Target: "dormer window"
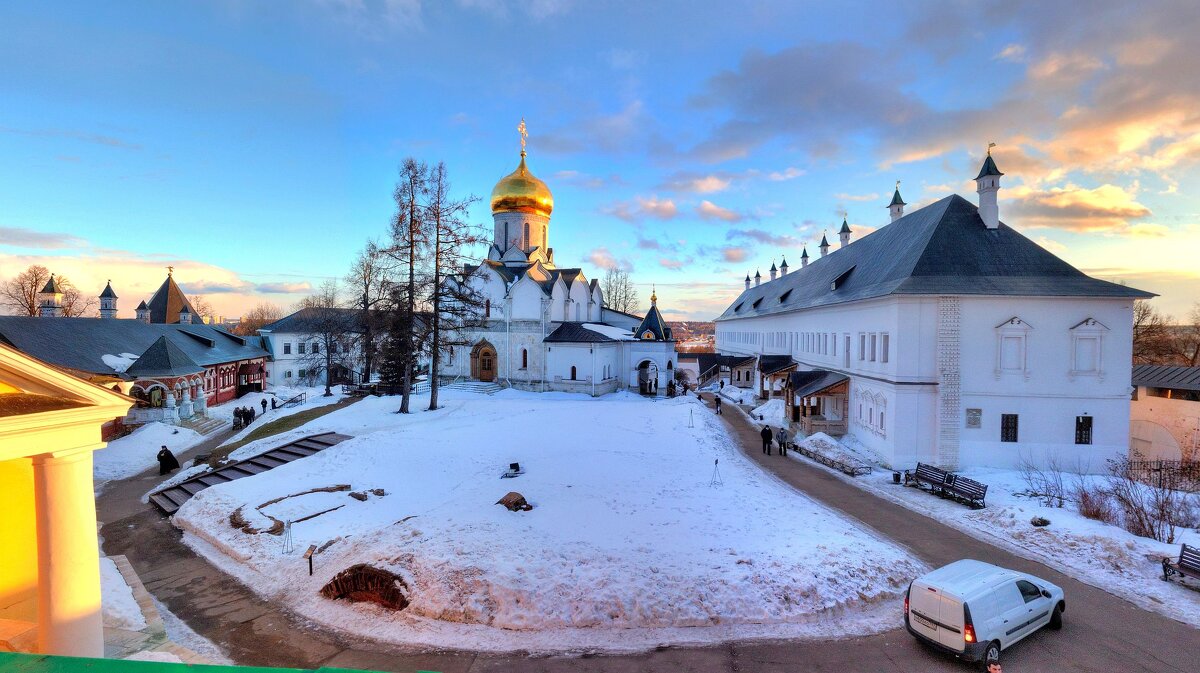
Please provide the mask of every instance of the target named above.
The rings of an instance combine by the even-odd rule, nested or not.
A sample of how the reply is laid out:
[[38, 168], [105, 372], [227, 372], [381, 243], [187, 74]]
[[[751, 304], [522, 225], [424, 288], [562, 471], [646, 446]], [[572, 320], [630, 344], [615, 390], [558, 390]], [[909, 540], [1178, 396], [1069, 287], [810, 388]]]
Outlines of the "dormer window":
[[762, 301], [762, 298], [760, 298], [753, 302], [752, 307], [753, 308], [757, 309], [760, 305]]
[[852, 266], [840, 274], [831, 282], [831, 291], [836, 290], [843, 285], [846, 280], [856, 267]]
[[779, 302], [782, 303], [786, 302], [789, 297], [791, 293], [791, 292], [790, 288], [789, 290], [783, 293], [779, 298]]
[[744, 304], [744, 302], [742, 303], [737, 304], [734, 310], [735, 313], [740, 312]]

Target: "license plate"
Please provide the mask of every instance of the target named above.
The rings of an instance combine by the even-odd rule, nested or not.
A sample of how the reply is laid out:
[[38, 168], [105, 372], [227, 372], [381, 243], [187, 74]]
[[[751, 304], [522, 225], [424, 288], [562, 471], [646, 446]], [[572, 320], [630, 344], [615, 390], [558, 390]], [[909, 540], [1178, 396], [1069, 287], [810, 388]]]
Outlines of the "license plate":
[[918, 613], [912, 612], [911, 614], [914, 619], [919, 623], [929, 629], [936, 631], [937, 627], [935, 623], [930, 620], [925, 618]]

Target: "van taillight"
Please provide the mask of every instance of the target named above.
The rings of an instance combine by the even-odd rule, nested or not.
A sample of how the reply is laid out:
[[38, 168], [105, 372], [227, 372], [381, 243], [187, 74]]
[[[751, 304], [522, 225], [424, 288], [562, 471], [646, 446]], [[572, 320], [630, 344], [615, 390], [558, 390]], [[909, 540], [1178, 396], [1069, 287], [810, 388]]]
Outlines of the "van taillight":
[[904, 598], [904, 613], [906, 616], [909, 612], [909, 596], [907, 591]]
[[964, 626], [963, 633], [965, 643], [972, 643], [976, 642], [976, 636], [969, 607], [964, 603]]

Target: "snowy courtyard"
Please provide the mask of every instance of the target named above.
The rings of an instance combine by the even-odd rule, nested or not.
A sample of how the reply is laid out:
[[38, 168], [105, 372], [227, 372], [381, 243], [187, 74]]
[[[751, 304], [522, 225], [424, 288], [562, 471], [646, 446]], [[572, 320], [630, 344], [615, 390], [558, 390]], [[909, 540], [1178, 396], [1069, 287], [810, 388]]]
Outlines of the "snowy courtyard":
[[[924, 566], [906, 552], [798, 493], [744, 458], [720, 424], [694, 397], [653, 401], [622, 393], [595, 399], [567, 394], [536, 394], [507, 390], [492, 396], [444, 390], [442, 410], [397, 415], [398, 398], [371, 398], [319, 418], [296, 430], [241, 447], [232, 457], [247, 457], [304, 435], [333, 431], [354, 437], [311, 457], [200, 492], [174, 516], [189, 545], [260, 593], [317, 622], [369, 638], [411, 645], [502, 651], [615, 651], [752, 638], [839, 637], [894, 629], [899, 595]], [[326, 600], [317, 593], [337, 573], [360, 562], [397, 574], [404, 581], [408, 607], [396, 613], [372, 604]], [[495, 502], [511, 490], [526, 496], [533, 510], [513, 513]], [[285, 551], [286, 535], [271, 534], [276, 521], [291, 521], [291, 550]], [[302, 553], [316, 544], [315, 575], [310, 577]], [[524, 470], [517, 478], [500, 478], [513, 461]], [[716, 459], [721, 483], [712, 484]]]

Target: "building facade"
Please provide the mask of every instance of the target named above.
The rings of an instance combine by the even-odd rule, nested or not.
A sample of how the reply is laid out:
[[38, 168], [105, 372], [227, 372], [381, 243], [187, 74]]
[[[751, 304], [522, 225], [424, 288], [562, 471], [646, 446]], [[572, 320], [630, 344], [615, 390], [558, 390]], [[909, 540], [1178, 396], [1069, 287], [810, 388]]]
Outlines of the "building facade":
[[723, 354], [785, 359], [784, 366], [759, 367], [751, 385], [765, 395], [784, 395], [794, 419], [807, 429], [840, 431], [853, 436], [891, 466], [907, 469], [919, 461], [951, 468], [974, 466], [1015, 467], [1025, 460], [1043, 462], [1051, 458], [1091, 471], [1104, 470], [1105, 460], [1129, 451], [1129, 391], [1133, 301], [1153, 295], [1088, 277], [999, 221], [996, 199], [1001, 174], [989, 154], [978, 177], [979, 207], [954, 194], [905, 216], [898, 188], [889, 207], [893, 221], [860, 240], [850, 243], [851, 232], [844, 222], [837, 251], [823, 239], [820, 257], [766, 282], [751, 283], [717, 320], [717, 348]]

